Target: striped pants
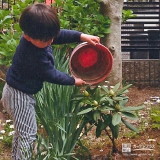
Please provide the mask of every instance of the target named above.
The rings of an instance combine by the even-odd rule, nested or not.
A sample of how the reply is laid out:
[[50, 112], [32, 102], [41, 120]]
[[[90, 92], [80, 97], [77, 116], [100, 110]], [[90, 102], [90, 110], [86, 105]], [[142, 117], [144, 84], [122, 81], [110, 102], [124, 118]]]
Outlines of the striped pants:
[[14, 129], [15, 131], [13, 139], [12, 150], [12, 160], [27, 160], [31, 159], [31, 155], [33, 146], [33, 143], [36, 138], [37, 131], [37, 127], [35, 113], [35, 100], [33, 96], [32, 95], [28, 95], [22, 92], [11, 87], [7, 84], [6, 83], [3, 89], [2, 100], [2, 102], [3, 106], [6, 110], [13, 120]]

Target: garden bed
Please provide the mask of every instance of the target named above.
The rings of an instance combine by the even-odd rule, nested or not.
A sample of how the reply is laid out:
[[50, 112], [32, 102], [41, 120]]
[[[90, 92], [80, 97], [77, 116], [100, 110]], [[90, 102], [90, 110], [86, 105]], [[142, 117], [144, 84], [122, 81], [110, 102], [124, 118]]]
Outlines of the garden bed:
[[[113, 155], [111, 155], [112, 145], [111, 141], [104, 132], [100, 138], [95, 138], [95, 132], [94, 128], [83, 140], [83, 143], [86, 145], [90, 152], [92, 157], [92, 160], [108, 160], [112, 159], [123, 160], [132, 160], [130, 159], [139, 160], [148, 160], [152, 159], [159, 160], [160, 158], [160, 130], [151, 128], [152, 126], [153, 125], [149, 124], [150, 121], [149, 110], [147, 110], [147, 105], [144, 110], [140, 111], [139, 111], [144, 119], [143, 120], [144, 122], [137, 120], [139, 121], [132, 122], [132, 124], [138, 128], [141, 127], [141, 130], [139, 134], [137, 134], [129, 130], [124, 126], [121, 126], [121, 130], [119, 136], [119, 137], [116, 142], [117, 144], [118, 152]], [[133, 87], [129, 89], [129, 93], [127, 94], [129, 98], [128, 106], [136, 106], [141, 105], [145, 102], [151, 100], [151, 97], [155, 97], [159, 96], [160, 98], [160, 88], [152, 88], [148, 87], [140, 89], [136, 87]], [[122, 145], [129, 145], [128, 147], [132, 151], [128, 153], [123, 152], [122, 149]], [[88, 160], [87, 156], [85, 159]], [[160, 107], [160, 105], [157, 106]], [[86, 153], [81, 153], [84, 154]]]
[[[160, 159], [160, 131], [156, 129], [152, 129], [151, 126], [153, 126], [148, 124], [148, 127], [147, 125], [143, 128], [139, 134], [135, 134], [135, 133], [130, 131], [123, 126], [122, 125], [120, 135], [116, 142], [117, 144], [118, 152], [115, 154], [111, 156], [111, 152], [112, 144], [110, 140], [106, 135], [104, 132], [100, 138], [96, 138], [95, 135], [95, 130], [94, 128], [89, 132], [87, 136], [83, 137], [82, 143], [88, 148], [91, 154], [92, 160], [105, 160], [109, 159], [128, 160], [134, 159], [135, 160], [141, 160], [145, 159], [146, 160], [153, 159], [157, 160]], [[148, 87], [139, 89], [136, 87], [131, 87], [128, 94], [129, 98], [128, 106], [137, 106], [143, 104], [145, 101], [150, 100], [150, 97], [159, 96], [160, 98], [160, 88], [152, 88]], [[10, 158], [11, 153], [11, 149], [0, 143], [0, 157], [3, 157], [3, 160], [9, 160]], [[81, 155], [81, 160], [87, 160], [88, 156], [86, 152], [82, 149], [76, 148], [77, 152]], [[147, 110], [143, 110], [145, 111], [141, 111], [141, 112], [144, 117], [146, 124], [150, 122], [149, 116], [150, 115], [146, 114]], [[0, 110], [0, 119], [4, 121], [4, 120], [8, 118], [7, 114], [2, 113], [3, 109], [1, 105]], [[136, 127], [138, 127], [143, 124], [138, 122], [133, 122]], [[124, 152], [127, 149], [131, 149], [131, 152], [128, 153]], [[123, 153], [122, 150], [122, 144], [124, 144], [123, 148]]]

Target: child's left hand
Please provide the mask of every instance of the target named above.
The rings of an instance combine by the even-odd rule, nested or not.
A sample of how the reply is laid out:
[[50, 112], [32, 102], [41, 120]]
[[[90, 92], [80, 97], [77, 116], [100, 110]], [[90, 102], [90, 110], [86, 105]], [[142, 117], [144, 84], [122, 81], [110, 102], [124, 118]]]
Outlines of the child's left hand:
[[100, 38], [97, 36], [90, 35], [82, 33], [81, 36], [81, 41], [84, 41], [90, 43], [88, 44], [97, 45], [95, 44], [100, 43]]

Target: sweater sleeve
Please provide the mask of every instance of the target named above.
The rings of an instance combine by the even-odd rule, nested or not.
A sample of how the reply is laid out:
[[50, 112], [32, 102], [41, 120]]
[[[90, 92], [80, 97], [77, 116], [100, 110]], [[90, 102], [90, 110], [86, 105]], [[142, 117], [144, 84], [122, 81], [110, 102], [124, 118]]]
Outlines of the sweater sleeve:
[[41, 55], [39, 61], [39, 69], [42, 81], [46, 81], [52, 83], [63, 85], [74, 85], [75, 83], [75, 79], [69, 75], [56, 69], [54, 66], [54, 62], [52, 56], [48, 54], [46, 57], [46, 54], [41, 52]]
[[55, 38], [52, 44], [62, 44], [71, 43], [80, 42], [81, 40], [80, 39], [80, 35], [83, 33], [73, 30], [71, 30], [61, 29], [59, 34], [58, 37]]
[[[46, 53], [42, 54], [41, 53], [40, 59], [38, 58], [40, 61], [40, 68], [43, 81], [46, 81], [52, 83], [63, 85], [74, 85], [75, 83], [75, 79], [67, 74], [62, 72], [58, 70], [54, 67], [54, 60], [52, 56], [52, 51], [50, 50], [47, 50]], [[52, 44], [62, 44], [71, 43], [80, 42], [80, 38], [81, 32], [80, 32], [73, 30], [69, 30], [63, 29], [61, 30], [60, 31], [59, 36], [55, 38]], [[49, 49], [49, 47], [47, 48]], [[47, 52], [47, 56], [46, 54]]]

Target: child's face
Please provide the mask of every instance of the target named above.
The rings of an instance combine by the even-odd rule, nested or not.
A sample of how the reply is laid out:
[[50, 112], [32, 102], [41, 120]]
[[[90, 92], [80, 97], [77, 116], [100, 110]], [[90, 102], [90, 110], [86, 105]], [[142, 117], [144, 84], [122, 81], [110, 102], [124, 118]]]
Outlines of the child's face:
[[49, 40], [45, 42], [37, 39], [33, 39], [27, 35], [24, 35], [24, 38], [29, 41], [34, 45], [39, 48], [44, 48], [51, 44], [53, 41], [53, 39]]

